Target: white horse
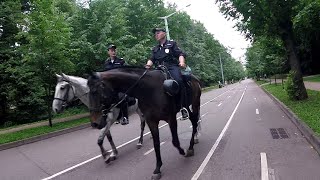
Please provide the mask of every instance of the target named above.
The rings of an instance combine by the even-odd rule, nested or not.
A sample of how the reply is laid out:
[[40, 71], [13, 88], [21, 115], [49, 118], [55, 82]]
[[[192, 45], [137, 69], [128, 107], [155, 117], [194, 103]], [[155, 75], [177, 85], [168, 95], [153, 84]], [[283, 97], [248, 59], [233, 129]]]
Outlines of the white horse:
[[[52, 105], [52, 109], [55, 113], [59, 113], [63, 111], [65, 106], [72, 101], [76, 99], [80, 99], [88, 108], [89, 106], [89, 97], [88, 99], [89, 88], [87, 85], [87, 79], [79, 77], [66, 75], [64, 74], [60, 75], [56, 74], [57, 78], [57, 84], [55, 88], [55, 92], [54, 99]], [[115, 107], [109, 111], [109, 112], [106, 116], [106, 126], [102, 129], [98, 139], [98, 144], [100, 148], [103, 157], [106, 163], [115, 160], [118, 152], [114, 143], [110, 132], [110, 128], [112, 124], [116, 121], [120, 113], [120, 108]], [[141, 122], [141, 131], [139, 140], [137, 146], [138, 149], [142, 147], [143, 139], [143, 134], [145, 126], [145, 119], [143, 115], [138, 107], [138, 102], [137, 99], [134, 105], [128, 107], [128, 115], [135, 113], [139, 115]], [[112, 152], [110, 153], [105, 150], [103, 146], [103, 141], [106, 135], [112, 148]]]

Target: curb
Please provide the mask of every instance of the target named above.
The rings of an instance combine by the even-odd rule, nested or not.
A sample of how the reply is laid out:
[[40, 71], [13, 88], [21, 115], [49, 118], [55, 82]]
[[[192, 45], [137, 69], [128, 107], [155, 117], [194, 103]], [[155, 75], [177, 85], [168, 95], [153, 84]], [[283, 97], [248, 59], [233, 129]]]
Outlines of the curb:
[[90, 123], [88, 123], [74, 127], [66, 129], [64, 129], [60, 130], [45, 134], [37, 136], [22, 140], [9, 143], [3, 144], [0, 145], [0, 151], [7, 149], [13, 148], [16, 147], [23, 145], [32, 143], [46, 139], [61, 135], [75, 131], [83, 129], [90, 127]]
[[262, 88], [259, 86], [279, 107], [280, 107], [280, 108], [287, 116], [297, 127], [303, 135], [307, 140], [313, 147], [317, 152], [320, 156], [320, 138], [316, 136], [316, 135], [311, 128], [309, 128], [307, 124], [300, 119], [284, 104], [271, 94], [263, 88]]

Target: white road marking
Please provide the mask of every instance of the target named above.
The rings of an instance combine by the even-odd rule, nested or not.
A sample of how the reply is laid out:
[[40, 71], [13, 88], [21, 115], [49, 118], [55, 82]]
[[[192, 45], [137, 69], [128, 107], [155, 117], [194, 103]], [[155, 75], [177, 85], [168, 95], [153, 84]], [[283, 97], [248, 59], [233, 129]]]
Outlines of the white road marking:
[[232, 97], [230, 96], [226, 97], [228, 98]]
[[220, 134], [218, 138], [214, 144], [204, 160], [194, 175], [191, 179], [192, 180], [197, 180], [200, 176], [210, 159], [218, 146], [230, 124], [232, 120], [234, 115], [240, 104], [240, 103], [242, 100], [247, 88], [247, 85], [240, 99], [237, 104], [228, 121]]
[[254, 98], [255, 102], [257, 102], [257, 98]]
[[260, 153], [261, 157], [261, 180], [269, 180], [269, 175], [268, 171], [267, 160], [266, 153], [262, 152]]
[[257, 108], [256, 110], [256, 114], [258, 115], [259, 114], [259, 110]]
[[222, 105], [222, 103], [221, 101], [218, 105], [218, 107]]
[[[151, 149], [145, 153], [143, 154], [146, 155], [147, 155], [153, 151], [154, 151], [154, 148]], [[162, 142], [161, 141], [160, 146], [164, 144], [166, 142]]]
[[[46, 178], [42, 179], [43, 180], [49, 180], [66, 173], [74, 169], [90, 162], [96, 159], [101, 157], [103, 155], [98, 155], [94, 157], [85, 161], [75, 165], [71, 167], [61, 171]], [[209, 103], [215, 99], [219, 97], [233, 89], [237, 87], [237, 86], [227, 91], [206, 102], [199, 107], [201, 107]], [[127, 142], [116, 147], [118, 149], [137, 140], [141, 137], [137, 137]], [[168, 125], [168, 123], [165, 123], [165, 124], [159, 127], [159, 129]], [[150, 131], [146, 133], [142, 136], [145, 136], [151, 133]], [[177, 119], [181, 118], [181, 116], [177, 118]], [[107, 152], [111, 152], [111, 150], [110, 150]]]

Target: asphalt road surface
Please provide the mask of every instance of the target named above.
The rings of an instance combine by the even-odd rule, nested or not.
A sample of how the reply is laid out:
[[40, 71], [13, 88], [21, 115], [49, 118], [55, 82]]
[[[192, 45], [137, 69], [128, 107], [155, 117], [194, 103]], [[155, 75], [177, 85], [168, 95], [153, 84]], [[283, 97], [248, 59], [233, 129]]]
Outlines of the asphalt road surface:
[[[171, 134], [168, 126], [163, 121], [160, 125], [161, 151], [163, 165], [161, 169], [162, 173], [162, 180], [243, 180], [320, 180], [320, 157], [295, 126], [269, 97], [251, 80], [246, 80], [241, 82], [205, 93], [201, 96], [201, 120], [200, 143], [195, 145], [195, 156], [187, 158], [181, 156], [171, 143]], [[31, 180], [51, 179], [68, 180], [139, 180], [150, 179], [156, 163], [152, 140], [150, 138], [149, 130], [146, 126], [143, 148], [135, 149], [140, 130], [140, 122], [137, 115], [131, 115], [130, 124], [126, 126], [114, 125], [111, 129], [114, 141], [119, 148], [119, 157], [110, 164], [106, 165], [100, 155], [100, 151], [97, 145], [97, 138], [100, 131], [90, 128], [84, 129], [45, 140], [11, 149], [0, 151], [0, 180], [18, 180], [22, 179]], [[183, 148], [188, 148], [191, 133], [191, 121], [178, 121], [178, 129], [180, 141]], [[109, 149], [111, 148], [106, 138], [103, 146]]]

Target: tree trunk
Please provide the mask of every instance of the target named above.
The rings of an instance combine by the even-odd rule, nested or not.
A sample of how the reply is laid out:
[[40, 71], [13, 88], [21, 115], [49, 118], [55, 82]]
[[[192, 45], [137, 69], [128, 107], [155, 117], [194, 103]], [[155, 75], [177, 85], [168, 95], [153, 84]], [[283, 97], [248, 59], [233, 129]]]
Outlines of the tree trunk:
[[2, 98], [4, 99], [0, 99], [0, 125], [4, 124], [4, 123], [6, 120], [7, 113], [7, 109], [5, 97]]
[[295, 94], [295, 98], [296, 100], [300, 100], [307, 99], [308, 97], [306, 89], [303, 82], [302, 74], [301, 70], [300, 61], [297, 55], [295, 48], [296, 47], [292, 30], [292, 26], [288, 28], [286, 29], [288, 30], [284, 30], [281, 37], [283, 41], [287, 52], [290, 65], [291, 68], [295, 73], [293, 80], [294, 86], [298, 88], [295, 88], [296, 92], [293, 94]]
[[49, 122], [49, 126], [52, 127], [52, 115], [51, 110], [52, 112], [51, 107], [51, 95], [50, 97], [51, 92], [50, 94], [51, 88], [51, 87], [50, 83], [51, 85], [50, 81], [48, 85], [47, 96], [47, 106], [48, 110], [47, 108], [48, 112], [48, 116], [49, 116], [48, 118]]

